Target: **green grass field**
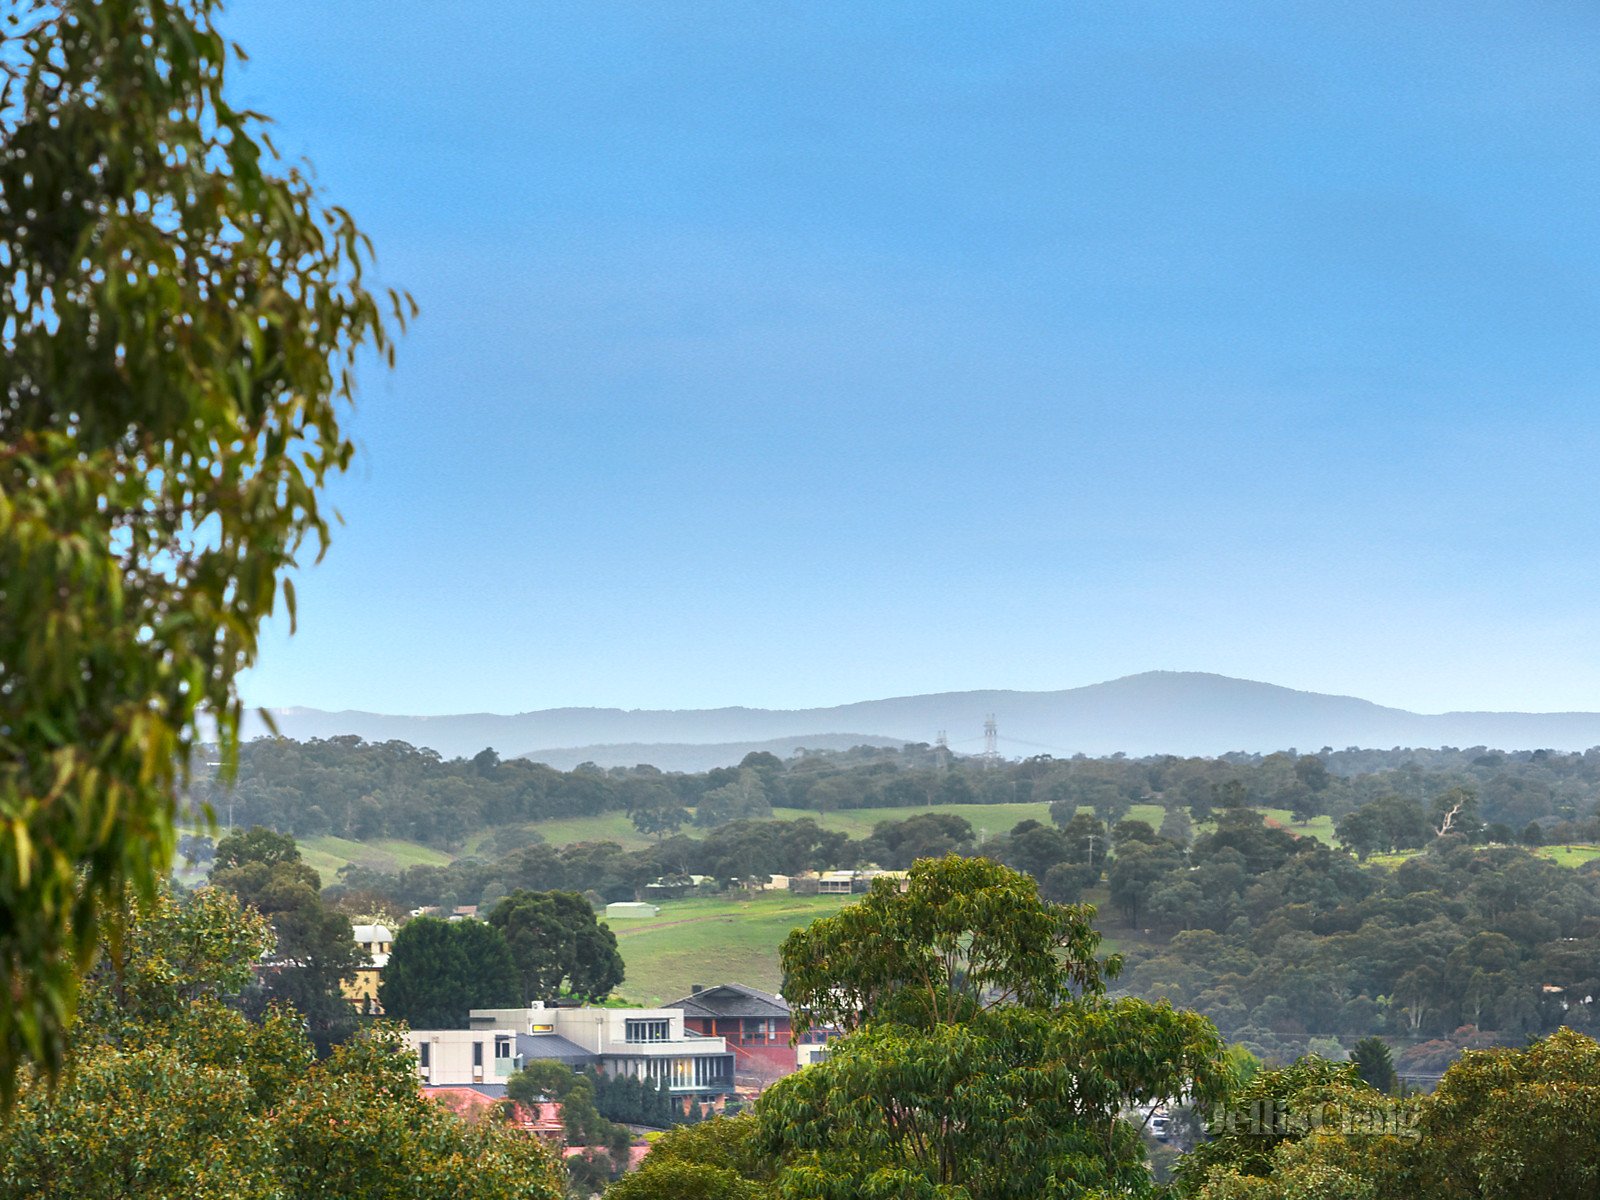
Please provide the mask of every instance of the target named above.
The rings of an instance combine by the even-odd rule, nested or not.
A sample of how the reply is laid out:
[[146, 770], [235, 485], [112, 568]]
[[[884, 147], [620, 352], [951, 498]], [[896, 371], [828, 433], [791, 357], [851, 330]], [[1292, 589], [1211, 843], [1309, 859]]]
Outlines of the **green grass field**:
[[[668, 1002], [689, 994], [693, 985], [735, 981], [776, 993], [781, 985], [777, 948], [789, 931], [831, 914], [862, 896], [799, 896], [779, 890], [736, 898], [717, 897], [685, 899], [663, 903], [659, 917], [647, 920], [614, 920], [607, 923], [615, 934], [626, 966], [626, 977], [618, 995], [644, 1006]], [[1140, 937], [1119, 929], [1117, 937], [1105, 936], [1100, 948], [1101, 955], [1114, 953]]]
[[1388, 853], [1381, 853], [1369, 855], [1366, 861], [1367, 864], [1394, 868], [1423, 852], [1419, 849], [1414, 849]]
[[1268, 820], [1302, 837], [1311, 837], [1330, 845], [1335, 845], [1333, 818], [1325, 815], [1315, 817], [1308, 823], [1295, 822], [1291, 810], [1263, 808], [1259, 810]]
[[638, 849], [649, 845], [654, 839], [638, 832], [627, 815], [621, 812], [612, 812], [590, 817], [564, 818], [530, 823], [528, 827], [544, 838], [547, 843], [556, 846], [577, 842], [609, 841], [618, 843], [626, 849]]
[[1537, 848], [1532, 852], [1561, 866], [1572, 867], [1579, 867], [1600, 857], [1600, 845], [1586, 844], [1564, 844]]
[[735, 898], [691, 898], [663, 903], [659, 917], [646, 920], [616, 920], [607, 923], [616, 935], [627, 973], [619, 994], [643, 1006], [666, 1002], [688, 995], [693, 985], [735, 981], [776, 993], [780, 985], [777, 948], [789, 931], [837, 911], [852, 898], [841, 896], [798, 896], [783, 890]]
[[[1560, 866], [1572, 868], [1580, 867], [1600, 857], [1600, 845], [1578, 843], [1529, 848], [1530, 852]], [[1369, 865], [1395, 867], [1425, 852], [1419, 848], [1391, 853], [1371, 854], [1366, 861]]]
[[399, 839], [382, 839], [367, 843], [326, 835], [301, 839], [299, 845], [303, 859], [319, 872], [325, 885], [336, 881], [338, 868], [352, 862], [375, 869], [392, 872], [414, 865], [445, 865], [454, 857], [442, 851]]

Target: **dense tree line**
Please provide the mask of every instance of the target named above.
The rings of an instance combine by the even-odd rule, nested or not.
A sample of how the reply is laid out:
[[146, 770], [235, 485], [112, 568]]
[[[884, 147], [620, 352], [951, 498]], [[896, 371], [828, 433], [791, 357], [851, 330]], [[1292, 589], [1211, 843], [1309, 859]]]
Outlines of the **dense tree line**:
[[1204, 1011], [1229, 1036], [1274, 1059], [1291, 1057], [1316, 1042], [1378, 1034], [1412, 1045], [1404, 1058], [1415, 1071], [1435, 1071], [1462, 1049], [1551, 1032], [1562, 1025], [1600, 1032], [1600, 870], [1563, 868], [1515, 846], [1475, 845], [1459, 834], [1434, 838], [1428, 851], [1395, 867], [1363, 867], [1346, 852], [1272, 828], [1249, 810], [1227, 810], [1215, 831], [1197, 838], [1187, 855], [1151, 846], [1116, 855], [1107, 872], [1110, 896], [1126, 919], [1155, 934], [1131, 950], [1123, 987]]
[[1109, 829], [1092, 813], [1076, 812], [1061, 826], [1025, 820], [1005, 834], [980, 842], [967, 820], [942, 812], [882, 824], [864, 841], [820, 834], [812, 822], [737, 822], [700, 839], [674, 838], [644, 850], [626, 851], [614, 844], [532, 847], [495, 861], [463, 860], [443, 868], [414, 867], [393, 877], [347, 868], [344, 885], [417, 904], [517, 887], [597, 888], [596, 898], [620, 898], [674, 870], [737, 879], [761, 872], [872, 861], [895, 866], [946, 853], [981, 854], [1033, 876], [1047, 900], [1102, 900], [1102, 923], [1132, 933], [1124, 989], [1133, 994], [1164, 997], [1207, 1014], [1230, 1037], [1275, 1060], [1293, 1056], [1314, 1043], [1381, 1035], [1408, 1045], [1406, 1064], [1415, 1071], [1434, 1072], [1460, 1049], [1549, 1032], [1562, 1023], [1594, 1030], [1600, 996], [1600, 867], [1558, 867], [1519, 846], [1487, 844], [1457, 832], [1431, 833], [1427, 851], [1395, 867], [1363, 864], [1347, 851], [1272, 825], [1251, 808], [1226, 808], [1190, 842], [1191, 821], [1166, 819], [1159, 828], [1125, 818]]
[[535, 842], [494, 858], [466, 857], [444, 866], [413, 866], [393, 874], [352, 865], [341, 870], [339, 884], [328, 889], [355, 905], [383, 905], [403, 911], [420, 906], [467, 904], [491, 905], [515, 890], [580, 892], [597, 901], [632, 900], [654, 880], [679, 881], [686, 887], [689, 875], [706, 875], [718, 880], [766, 879], [772, 874], [792, 874], [808, 869], [825, 869], [858, 861], [860, 845], [841, 833], [823, 830], [810, 818], [796, 821], [737, 821], [697, 838], [677, 834], [645, 849], [630, 851], [613, 842], [576, 843], [560, 847]]
[[768, 753], [751, 753], [740, 765], [698, 773], [667, 773], [646, 765], [605, 770], [587, 764], [567, 771], [485, 750], [470, 759], [448, 759], [403, 742], [369, 743], [352, 736], [322, 740], [258, 739], [242, 748], [238, 782], [228, 790], [209, 777], [195, 781], [191, 800], [231, 813], [238, 825], [258, 824], [302, 837], [330, 833], [353, 839], [404, 838], [454, 851], [482, 830], [498, 831], [497, 852], [532, 836], [519, 827], [553, 818], [628, 813], [648, 832], [665, 836], [691, 824], [706, 830], [732, 821], [764, 819], [776, 806], [823, 812], [862, 807], [924, 807], [935, 804], [1040, 801], [1074, 812], [1088, 808], [1112, 826], [1135, 804], [1159, 804], [1206, 821], [1215, 809], [1242, 806], [1287, 809], [1300, 820], [1323, 814], [1338, 820], [1383, 797], [1411, 801], [1428, 815], [1441, 797], [1466, 790], [1475, 797], [1477, 820], [1521, 833], [1532, 822], [1548, 825], [1590, 817], [1600, 801], [1600, 747], [1583, 753], [1439, 749], [1350, 750], [1190, 758], [1168, 756], [1055, 759], [1048, 755], [992, 765], [957, 757], [944, 764], [926, 745], [798, 754], [784, 761]]
[[[691, 834], [662, 831], [655, 844], [633, 851], [611, 842], [547, 846], [521, 824], [504, 825], [482, 855], [388, 874], [350, 866], [328, 893], [350, 909], [499, 902], [517, 891], [581, 893], [590, 903], [636, 898], [652, 883], [687, 886], [692, 875], [724, 883], [869, 863], [895, 868], [948, 853], [983, 855], [1031, 875], [1051, 902], [1097, 901], [1106, 927], [1130, 930], [1129, 970], [1120, 985], [1134, 995], [1167, 997], [1205, 1013], [1229, 1036], [1276, 1060], [1378, 1034], [1403, 1047], [1400, 1063], [1410, 1072], [1433, 1073], [1462, 1049], [1548, 1033], [1562, 1023], [1591, 1030], [1600, 989], [1600, 869], [1560, 868], [1523, 847], [1561, 840], [1600, 840], [1594, 800], [1600, 755], [1442, 750], [1224, 756], [1216, 759], [1032, 759], [982, 770], [959, 764], [942, 773], [916, 748], [802, 756], [787, 762], [756, 754], [739, 767], [696, 775], [582, 769], [565, 773], [485, 755], [448, 764], [404, 746], [375, 747], [351, 739], [324, 743], [259, 742], [250, 747], [275, 762], [325, 759], [318, 769], [344, 779], [352, 763], [424, 761], [421, 776], [505, 796], [537, 778], [544, 801], [618, 807], [664, 792], [687, 811], [713, 802], [719, 815], [800, 801], [842, 806], [914, 795], [1048, 801], [1051, 821], [1029, 820], [986, 840], [960, 815], [912, 810], [855, 841], [812, 820], [709, 819]], [[1342, 848], [1297, 835], [1264, 816], [1259, 807], [1333, 817]], [[1160, 805], [1160, 821], [1129, 820], [1132, 804]], [[1399, 866], [1365, 861], [1395, 851], [1415, 855]], [[491, 805], [476, 811], [504, 818], [508, 809]]]

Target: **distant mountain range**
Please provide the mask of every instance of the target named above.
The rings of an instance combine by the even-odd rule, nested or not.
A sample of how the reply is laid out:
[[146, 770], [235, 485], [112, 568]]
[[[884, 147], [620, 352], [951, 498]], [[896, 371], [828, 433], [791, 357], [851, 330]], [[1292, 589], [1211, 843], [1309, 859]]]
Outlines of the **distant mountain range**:
[[[1043, 753], [1211, 755], [1231, 751], [1405, 746], [1582, 749], [1600, 744], [1600, 713], [1453, 712], [1428, 716], [1358, 700], [1203, 673], [1149, 672], [1079, 688], [1044, 692], [989, 690], [919, 695], [800, 710], [737, 708], [694, 710], [550, 709], [511, 715], [471, 714], [426, 717], [294, 708], [272, 710], [281, 733], [299, 739], [354, 734], [370, 741], [401, 740], [457, 758], [492, 746], [505, 757], [524, 756], [565, 768], [587, 760], [606, 767], [651, 762], [665, 769], [696, 770], [737, 762], [749, 751], [765, 749], [784, 757], [798, 747], [827, 749], [933, 741], [943, 729], [958, 754], [982, 750], [984, 720], [995, 714], [1001, 755], [1014, 758]], [[265, 732], [257, 721], [250, 734]]]

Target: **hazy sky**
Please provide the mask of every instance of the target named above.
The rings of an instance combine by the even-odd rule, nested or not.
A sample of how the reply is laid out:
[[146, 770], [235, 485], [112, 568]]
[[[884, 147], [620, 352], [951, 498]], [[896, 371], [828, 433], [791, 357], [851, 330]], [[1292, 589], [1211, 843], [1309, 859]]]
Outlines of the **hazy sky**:
[[563, 705], [787, 707], [964, 687], [1059, 688], [1154, 668], [1209, 670], [1417, 708], [1600, 708], [1600, 218], [1600, 11], [1577, 0], [1422, 3], [809, 3], [233, 0], [223, 26], [252, 53], [233, 94], [278, 118], [282, 146], [312, 159], [332, 199], [349, 207], [377, 241], [383, 279], [410, 287], [425, 310], [390, 377], [370, 370], [353, 428], [363, 452], [333, 495], [346, 521], [323, 565], [302, 573], [300, 634], [269, 637], [249, 701], [400, 712], [509, 711]]

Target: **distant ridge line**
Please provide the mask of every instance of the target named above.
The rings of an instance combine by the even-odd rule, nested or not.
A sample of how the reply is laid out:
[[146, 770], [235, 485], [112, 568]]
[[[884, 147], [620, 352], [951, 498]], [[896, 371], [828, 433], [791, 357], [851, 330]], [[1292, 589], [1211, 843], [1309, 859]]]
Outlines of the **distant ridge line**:
[[[568, 707], [506, 715], [489, 713], [410, 716], [291, 707], [273, 711], [281, 733], [301, 739], [354, 734], [370, 741], [402, 740], [459, 758], [491, 746], [504, 755], [544, 756], [580, 752], [632, 754], [644, 747], [694, 747], [725, 756], [736, 749], [841, 737], [873, 744], [931, 743], [940, 729], [948, 730], [954, 747], [980, 740], [986, 714], [998, 715], [1001, 754], [1020, 758], [1046, 747], [1053, 753], [1214, 755], [1232, 751], [1450, 746], [1580, 751], [1600, 744], [1600, 712], [1540, 713], [1465, 711], [1423, 715], [1353, 697], [1324, 694], [1203, 672], [1152, 671], [1058, 692], [989, 689], [894, 697], [809, 709], [765, 709], [736, 706], [713, 709], [667, 710]], [[247, 736], [266, 732], [257, 721], [247, 727]], [[639, 759], [607, 763], [593, 757], [597, 765], [634, 765]]]

